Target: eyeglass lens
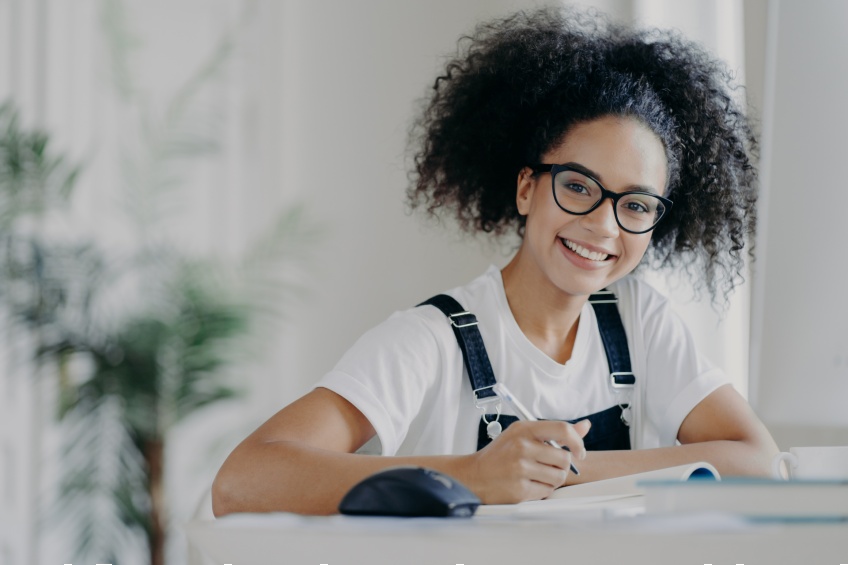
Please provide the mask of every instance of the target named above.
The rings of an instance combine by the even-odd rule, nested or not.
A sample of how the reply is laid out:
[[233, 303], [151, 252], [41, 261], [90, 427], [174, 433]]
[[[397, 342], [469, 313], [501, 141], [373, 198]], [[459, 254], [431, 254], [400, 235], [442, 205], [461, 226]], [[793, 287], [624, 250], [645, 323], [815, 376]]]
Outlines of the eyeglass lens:
[[[563, 170], [558, 172], [554, 178], [554, 194], [557, 204], [566, 211], [579, 214], [584, 213], [591, 209], [603, 196], [601, 188], [594, 180], [576, 171], [568, 170]], [[641, 193], [622, 193], [616, 204], [615, 213], [619, 225], [626, 230], [637, 232], [647, 231], [655, 225], [665, 212], [665, 207], [661, 200], [654, 195]]]

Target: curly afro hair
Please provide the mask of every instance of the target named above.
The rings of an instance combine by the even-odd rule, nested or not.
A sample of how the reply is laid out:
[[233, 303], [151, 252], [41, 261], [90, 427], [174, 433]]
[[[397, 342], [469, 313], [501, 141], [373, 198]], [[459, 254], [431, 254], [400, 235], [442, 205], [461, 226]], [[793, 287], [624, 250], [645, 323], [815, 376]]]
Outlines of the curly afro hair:
[[669, 167], [667, 194], [675, 205], [654, 231], [647, 257], [653, 266], [678, 268], [690, 274], [696, 289], [706, 286], [715, 302], [743, 279], [745, 245], [752, 243], [756, 224], [757, 172], [752, 162], [757, 153], [757, 139], [749, 121], [732, 96], [732, 73], [700, 47], [672, 32], [632, 29], [614, 24], [597, 13], [563, 9], [543, 9], [519, 14], [478, 26], [474, 34], [460, 40], [458, 53], [439, 76], [410, 135], [410, 152], [415, 160], [407, 195], [412, 209], [424, 205], [433, 216], [450, 210], [466, 232], [500, 235], [514, 230], [523, 235], [524, 219], [518, 212], [515, 199], [517, 172], [557, 145], [574, 125], [609, 115], [634, 118], [648, 126], [664, 143]]

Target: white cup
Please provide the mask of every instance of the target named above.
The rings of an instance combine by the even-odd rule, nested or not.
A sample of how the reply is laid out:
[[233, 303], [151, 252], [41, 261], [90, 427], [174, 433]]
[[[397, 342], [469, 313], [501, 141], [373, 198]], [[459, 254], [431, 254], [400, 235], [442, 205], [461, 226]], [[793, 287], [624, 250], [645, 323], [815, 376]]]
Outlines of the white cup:
[[[848, 446], [817, 447], [796, 447], [790, 448], [789, 452], [782, 452], [776, 455], [772, 463], [772, 474], [775, 479], [783, 479], [788, 475], [788, 479], [848, 479]], [[787, 473], [785, 475], [782, 468], [785, 464]]]

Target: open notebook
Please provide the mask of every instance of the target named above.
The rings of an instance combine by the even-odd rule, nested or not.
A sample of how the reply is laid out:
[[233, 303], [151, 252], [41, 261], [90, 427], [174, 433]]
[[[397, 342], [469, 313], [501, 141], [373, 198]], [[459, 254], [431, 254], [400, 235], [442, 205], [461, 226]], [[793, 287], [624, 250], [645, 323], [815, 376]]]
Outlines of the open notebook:
[[639, 484], [645, 481], [686, 481], [692, 479], [701, 479], [720, 480], [719, 472], [710, 464], [705, 462], [694, 463], [576, 485], [563, 487], [555, 490], [551, 496], [544, 500], [523, 502], [518, 504], [498, 505], [481, 505], [476, 512], [477, 516], [496, 515], [523, 516], [545, 515], [561, 513], [600, 510], [607, 508], [615, 508], [625, 510], [643, 510], [645, 489]]

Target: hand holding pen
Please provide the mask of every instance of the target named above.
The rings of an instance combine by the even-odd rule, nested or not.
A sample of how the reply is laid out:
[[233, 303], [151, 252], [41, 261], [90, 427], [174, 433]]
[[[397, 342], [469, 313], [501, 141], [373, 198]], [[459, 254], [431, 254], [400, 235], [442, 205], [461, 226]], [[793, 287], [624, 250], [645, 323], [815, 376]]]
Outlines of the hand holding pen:
[[[529, 421], [538, 421], [538, 419], [534, 416], [520, 403], [503, 383], [496, 383], [493, 387], [493, 391], [505, 402], [510, 406], [520, 420]], [[553, 447], [560, 449], [564, 449], [570, 452], [571, 450], [566, 446], [561, 446], [553, 440], [548, 440], [544, 442]], [[578, 469], [571, 463], [570, 468], [571, 472], [576, 475], [580, 474]]]

